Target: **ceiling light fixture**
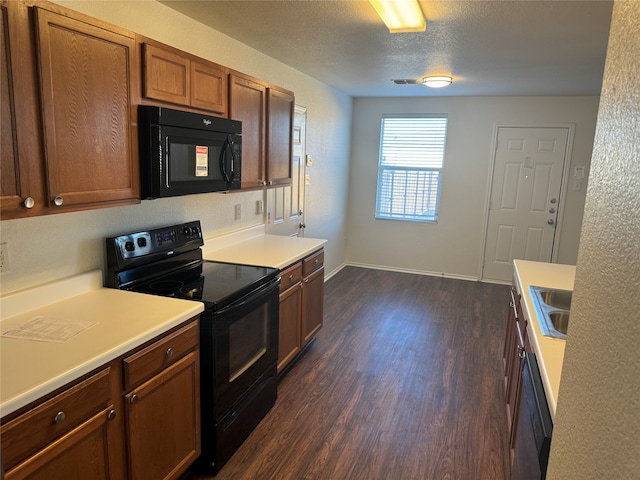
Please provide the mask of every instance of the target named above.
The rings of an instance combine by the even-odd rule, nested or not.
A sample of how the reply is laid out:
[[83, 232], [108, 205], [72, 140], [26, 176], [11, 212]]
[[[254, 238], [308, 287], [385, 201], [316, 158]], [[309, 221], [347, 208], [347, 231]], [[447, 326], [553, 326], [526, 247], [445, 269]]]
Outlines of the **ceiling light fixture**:
[[426, 30], [426, 21], [423, 13], [417, 0], [369, 0], [370, 2], [384, 22], [391, 33], [422, 32]]
[[427, 76], [422, 78], [422, 82], [424, 85], [433, 88], [440, 88], [448, 86], [452, 83], [452, 77], [448, 76]]

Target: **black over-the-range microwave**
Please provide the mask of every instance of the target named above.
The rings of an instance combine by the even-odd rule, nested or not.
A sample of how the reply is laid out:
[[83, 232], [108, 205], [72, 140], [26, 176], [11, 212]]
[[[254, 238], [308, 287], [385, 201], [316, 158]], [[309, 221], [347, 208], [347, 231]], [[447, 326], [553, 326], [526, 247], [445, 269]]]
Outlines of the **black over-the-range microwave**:
[[242, 122], [213, 116], [155, 106], [139, 105], [138, 112], [141, 194], [143, 199], [159, 198], [200, 193], [234, 190], [241, 188]]

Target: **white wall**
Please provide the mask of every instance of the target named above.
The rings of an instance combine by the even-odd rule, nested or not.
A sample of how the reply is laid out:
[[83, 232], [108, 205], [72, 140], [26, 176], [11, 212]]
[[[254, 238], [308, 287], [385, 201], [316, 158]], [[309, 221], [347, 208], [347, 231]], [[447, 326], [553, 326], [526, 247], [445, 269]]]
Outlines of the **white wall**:
[[[574, 122], [576, 129], [570, 168], [581, 165], [588, 171], [598, 105], [598, 97], [423, 97], [419, 98], [358, 98], [354, 100], [352, 131], [351, 167], [349, 193], [347, 258], [349, 263], [361, 264], [454, 276], [477, 278], [481, 255], [485, 202], [492, 157], [491, 148], [495, 124], [530, 125]], [[381, 116], [386, 113], [447, 113], [449, 118], [438, 224], [376, 220], [374, 216]], [[576, 260], [585, 192], [584, 187], [582, 191], [568, 191], [557, 262], [574, 264]]]
[[[325, 260], [329, 274], [344, 262], [344, 248], [351, 110], [350, 97], [152, 0], [108, 1], [89, 1], [56, 1], [74, 10], [128, 29], [218, 63], [295, 91], [297, 103], [307, 107], [307, 150], [314, 155], [314, 164], [309, 170], [313, 183], [308, 187], [306, 209], [307, 237], [328, 238]], [[96, 268], [104, 268], [104, 237], [142, 228], [153, 227], [197, 219], [201, 219], [205, 237], [265, 222], [263, 216], [256, 214], [256, 201], [264, 198], [261, 191], [229, 194], [205, 194], [146, 201], [139, 205], [6, 221], [0, 223], [0, 241], [9, 244], [10, 270], [1, 274], [2, 293], [31, 286]], [[234, 206], [242, 203], [242, 221], [234, 221]]]
[[640, 173], [640, 83], [640, 2], [616, 1], [614, 5], [594, 147], [591, 173], [584, 214], [569, 327], [552, 442], [548, 476], [549, 480], [618, 479], [638, 479], [640, 474], [640, 375], [638, 371], [638, 341], [640, 337]]

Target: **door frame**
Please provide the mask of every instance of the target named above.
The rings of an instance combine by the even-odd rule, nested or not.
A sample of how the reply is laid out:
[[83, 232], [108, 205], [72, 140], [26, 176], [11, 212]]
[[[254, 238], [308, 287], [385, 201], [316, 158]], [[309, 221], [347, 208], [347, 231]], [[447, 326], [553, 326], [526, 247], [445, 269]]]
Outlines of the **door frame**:
[[[556, 221], [556, 226], [552, 248], [552, 262], [557, 261], [557, 251], [561, 235], [566, 199], [570, 176], [570, 168], [575, 130], [575, 123], [542, 123], [524, 124], [496, 123], [493, 127], [490, 158], [490, 166], [487, 181], [487, 187], [485, 193], [484, 211], [483, 216], [484, 220], [480, 245], [480, 252], [478, 270], [478, 279], [484, 281], [484, 267], [487, 236], [489, 217], [489, 212], [498, 143], [498, 133], [501, 128], [563, 128], [568, 130], [567, 143], [563, 164], [563, 171], [561, 180], [560, 193], [558, 204], [558, 213]], [[495, 280], [487, 280], [491, 282], [495, 282]]]

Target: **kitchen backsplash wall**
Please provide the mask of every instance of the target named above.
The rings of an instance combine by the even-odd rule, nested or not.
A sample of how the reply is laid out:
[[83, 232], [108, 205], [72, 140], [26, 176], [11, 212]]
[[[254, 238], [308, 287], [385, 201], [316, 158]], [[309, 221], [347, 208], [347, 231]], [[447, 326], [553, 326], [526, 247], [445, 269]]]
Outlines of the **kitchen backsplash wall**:
[[[7, 246], [9, 257], [9, 269], [2, 272], [2, 293], [47, 282], [104, 266], [104, 241], [106, 237], [145, 228], [151, 228], [199, 219], [202, 224], [204, 236], [208, 237], [214, 233], [223, 233], [263, 222], [263, 214], [257, 214], [256, 203], [264, 194], [260, 191], [235, 194], [225, 194], [213, 193], [144, 201], [138, 205], [1, 221], [1, 239]], [[235, 220], [235, 204], [241, 204], [242, 220]]]
[[[329, 239], [325, 258], [327, 273], [335, 270], [344, 263], [345, 227], [352, 101], [350, 97], [189, 18], [155, 1], [57, 1], [63, 6], [136, 32], [196, 55], [273, 83], [295, 92], [297, 103], [307, 108], [307, 152], [314, 154], [314, 164], [309, 170], [312, 180], [306, 191], [306, 236]], [[5, 221], [0, 222], [0, 242], [7, 243], [10, 265], [0, 276], [2, 294], [104, 266], [104, 237], [141, 228], [165, 225], [197, 219], [201, 219], [205, 238], [264, 222], [263, 215], [257, 213], [256, 202], [265, 198], [262, 190], [229, 194], [214, 193], [145, 201], [139, 205]], [[241, 203], [242, 220], [235, 220], [235, 206]]]

